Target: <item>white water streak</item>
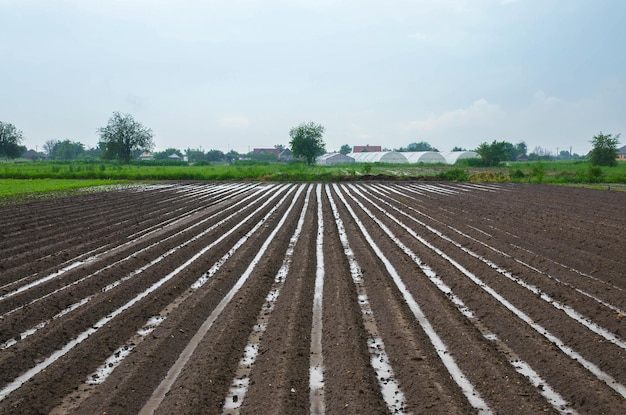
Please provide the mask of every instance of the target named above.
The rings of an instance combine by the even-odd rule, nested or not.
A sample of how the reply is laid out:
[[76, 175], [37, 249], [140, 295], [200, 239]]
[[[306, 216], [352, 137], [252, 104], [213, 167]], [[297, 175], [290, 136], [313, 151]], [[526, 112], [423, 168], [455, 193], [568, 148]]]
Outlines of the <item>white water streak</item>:
[[311, 335], [309, 382], [310, 388], [310, 413], [316, 415], [323, 415], [325, 411], [323, 363], [322, 335], [323, 327], [323, 293], [325, 270], [323, 250], [323, 236], [324, 230], [321, 191], [321, 184], [317, 184], [316, 188], [317, 208], [317, 226], [316, 253], [317, 262], [313, 304], [313, 313]]

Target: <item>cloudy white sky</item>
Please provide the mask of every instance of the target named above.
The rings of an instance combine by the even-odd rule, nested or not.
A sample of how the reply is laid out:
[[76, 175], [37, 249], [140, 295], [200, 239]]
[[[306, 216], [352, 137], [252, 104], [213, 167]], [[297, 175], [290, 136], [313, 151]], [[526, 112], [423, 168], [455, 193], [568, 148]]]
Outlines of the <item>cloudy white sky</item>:
[[584, 155], [591, 147], [590, 140], [596, 133], [626, 133], [626, 44], [624, 40], [625, 0], [103, 0], [0, 0], [0, 121], [10, 122], [24, 132], [26, 146], [40, 149], [48, 139], [70, 139], [94, 147], [98, 142], [97, 128], [105, 125], [114, 111], [132, 114], [136, 120], [153, 130], [157, 150], [196, 148], [246, 152], [253, 148], [288, 144], [290, 128], [311, 120], [326, 126], [325, 142], [328, 150], [338, 150], [341, 145], [381, 145], [390, 149], [425, 140], [443, 152], [457, 146], [469, 149], [494, 140], [525, 141], [531, 151], [537, 146], [553, 151], [566, 149]]

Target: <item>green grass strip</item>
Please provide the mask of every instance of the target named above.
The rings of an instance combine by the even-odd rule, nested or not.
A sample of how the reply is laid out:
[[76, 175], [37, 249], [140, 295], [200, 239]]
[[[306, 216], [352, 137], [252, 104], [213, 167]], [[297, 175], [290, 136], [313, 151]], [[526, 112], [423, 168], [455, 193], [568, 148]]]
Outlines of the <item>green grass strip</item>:
[[91, 180], [69, 179], [0, 179], [0, 198], [8, 198], [32, 194], [48, 193], [53, 192], [60, 192], [97, 186], [125, 183], [123, 180]]

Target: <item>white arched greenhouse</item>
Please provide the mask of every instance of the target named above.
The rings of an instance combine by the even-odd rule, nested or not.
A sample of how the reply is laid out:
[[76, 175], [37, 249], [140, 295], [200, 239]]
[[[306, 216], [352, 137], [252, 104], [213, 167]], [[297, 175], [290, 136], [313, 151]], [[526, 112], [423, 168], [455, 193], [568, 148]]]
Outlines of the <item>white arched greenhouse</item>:
[[404, 164], [408, 163], [407, 157], [404, 157], [403, 153], [391, 151], [383, 151], [381, 152], [369, 152], [349, 153], [348, 156], [354, 158], [357, 163], [373, 163], [377, 162], [384, 163]]
[[420, 163], [441, 163], [445, 164], [446, 160], [439, 152], [429, 151], [422, 152], [403, 152], [402, 154], [407, 158], [408, 162], [413, 164]]
[[448, 152], [441, 153], [445, 159], [447, 164], [451, 164], [451, 165], [455, 164], [459, 160], [463, 159], [476, 158], [480, 158], [477, 152], [471, 151], [452, 151]]
[[341, 163], [353, 163], [355, 162], [354, 158], [348, 156], [340, 153], [328, 153], [318, 157], [317, 156], [316, 163], [320, 165], [329, 165]]

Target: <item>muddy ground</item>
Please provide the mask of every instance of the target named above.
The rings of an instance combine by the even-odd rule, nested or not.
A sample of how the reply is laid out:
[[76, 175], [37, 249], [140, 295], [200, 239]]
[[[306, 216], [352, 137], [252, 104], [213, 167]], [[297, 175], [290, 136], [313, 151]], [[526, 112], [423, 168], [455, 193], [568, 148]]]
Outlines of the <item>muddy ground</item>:
[[165, 184], [0, 206], [0, 414], [129, 414], [133, 413], [272, 414], [496, 413], [505, 414], [567, 413], [626, 414], [626, 255], [626, 192], [518, 184], [378, 183], [360, 184]]

